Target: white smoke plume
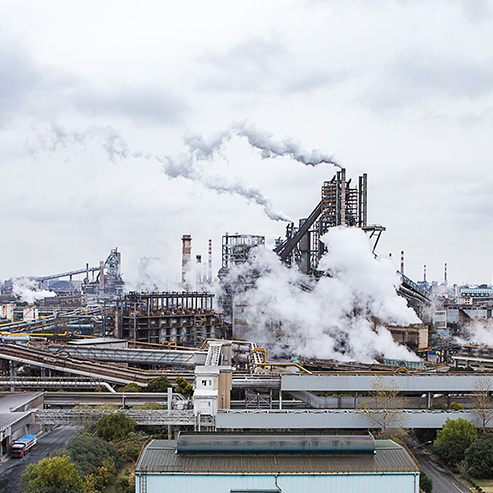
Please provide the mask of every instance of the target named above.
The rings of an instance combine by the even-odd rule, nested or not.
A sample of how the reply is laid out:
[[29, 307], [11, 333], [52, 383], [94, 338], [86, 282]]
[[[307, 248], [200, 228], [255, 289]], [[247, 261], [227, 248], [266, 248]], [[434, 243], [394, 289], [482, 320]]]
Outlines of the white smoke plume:
[[251, 123], [245, 123], [233, 126], [239, 136], [246, 137], [251, 146], [261, 151], [262, 158], [271, 158], [283, 156], [287, 156], [305, 165], [316, 166], [323, 163], [335, 165], [341, 168], [340, 164], [336, 161], [333, 155], [326, 154], [317, 149], [308, 151], [300, 146], [300, 144], [289, 138], [276, 141], [271, 134], [261, 131]]
[[260, 151], [260, 156], [264, 159], [286, 156], [306, 165], [315, 166], [324, 163], [341, 167], [334, 157], [319, 150], [307, 150], [291, 139], [276, 140], [271, 134], [261, 131], [250, 122], [234, 123], [226, 130], [213, 134], [208, 140], [197, 134], [190, 134], [184, 137], [185, 152], [173, 157], [168, 155], [162, 156], [140, 151], [132, 151], [117, 131], [109, 126], [105, 128], [90, 128], [85, 131], [70, 132], [53, 123], [47, 133], [37, 135], [36, 142], [28, 141], [26, 147], [29, 153], [36, 155], [40, 150], [54, 152], [71, 144], [85, 147], [87, 139], [96, 140], [103, 148], [112, 162], [129, 158], [158, 160], [163, 166], [163, 172], [171, 178], [182, 178], [201, 183], [205, 188], [220, 193], [226, 193], [240, 196], [260, 206], [269, 218], [276, 221], [290, 221], [290, 218], [280, 211], [275, 210], [271, 201], [257, 188], [246, 186], [240, 179], [226, 180], [224, 176], [211, 173], [210, 169], [213, 162], [221, 153], [226, 143], [234, 137], [246, 138], [251, 147]]
[[45, 298], [52, 297], [56, 296], [56, 293], [51, 291], [45, 290], [41, 290], [37, 287], [37, 283], [35, 281], [24, 278], [20, 278], [13, 281], [13, 285], [12, 289], [14, 294], [19, 297], [21, 301], [26, 302], [29, 304], [32, 304], [36, 301], [41, 300]]
[[493, 322], [490, 318], [486, 320], [473, 320], [469, 327], [469, 337], [463, 338], [456, 338], [457, 342], [462, 345], [473, 344], [483, 344], [488, 346], [493, 347]]
[[249, 273], [260, 273], [253, 287], [238, 295], [235, 319], [240, 321], [235, 330], [243, 326], [244, 332], [234, 336], [256, 341], [267, 347], [273, 354], [334, 359], [342, 361], [354, 360], [362, 362], [373, 362], [377, 357], [413, 361], [420, 359], [405, 346], [395, 343], [386, 325], [408, 325], [421, 322], [414, 311], [407, 307], [406, 301], [396, 293], [400, 280], [388, 258], [374, 258], [369, 240], [363, 231], [356, 228], [332, 228], [323, 238], [329, 251], [321, 261], [319, 268], [329, 273], [317, 282], [301, 274], [298, 270], [285, 267], [273, 252], [266, 249], [257, 249], [248, 263], [232, 268], [226, 281], [234, 284], [236, 280], [248, 278]]

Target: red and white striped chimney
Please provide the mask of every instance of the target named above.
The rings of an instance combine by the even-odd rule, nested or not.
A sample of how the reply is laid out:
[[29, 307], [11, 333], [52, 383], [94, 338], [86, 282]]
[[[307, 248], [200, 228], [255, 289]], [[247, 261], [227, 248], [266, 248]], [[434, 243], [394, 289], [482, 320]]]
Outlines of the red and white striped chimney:
[[444, 282], [446, 286], [447, 283], [447, 263], [445, 263], [444, 268]]
[[404, 273], [404, 251], [401, 251], [401, 268], [400, 270], [403, 275]]
[[424, 280], [425, 284], [427, 280], [426, 275], [427, 277], [426, 267], [426, 263], [424, 266]]

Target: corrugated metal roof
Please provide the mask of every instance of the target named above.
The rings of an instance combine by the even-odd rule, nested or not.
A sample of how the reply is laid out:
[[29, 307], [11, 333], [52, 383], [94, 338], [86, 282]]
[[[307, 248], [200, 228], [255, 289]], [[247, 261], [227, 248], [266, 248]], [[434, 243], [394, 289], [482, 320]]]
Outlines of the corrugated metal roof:
[[136, 472], [173, 473], [285, 473], [315, 474], [320, 473], [374, 473], [397, 472], [418, 472], [418, 468], [406, 450], [391, 440], [376, 440], [376, 449], [374, 454], [344, 455], [269, 454], [259, 455], [235, 454], [206, 454], [201, 455], [177, 454], [176, 450], [177, 440], [153, 440], [144, 449], [136, 467]]

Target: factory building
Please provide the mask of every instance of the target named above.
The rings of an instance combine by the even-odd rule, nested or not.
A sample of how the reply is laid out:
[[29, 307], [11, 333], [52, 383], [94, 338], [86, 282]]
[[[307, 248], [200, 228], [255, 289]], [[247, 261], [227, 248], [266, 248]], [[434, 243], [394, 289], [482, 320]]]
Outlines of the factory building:
[[144, 293], [130, 292], [117, 303], [116, 317], [117, 333], [119, 338], [123, 338], [136, 342], [142, 342], [160, 344], [168, 343], [183, 346], [196, 346], [208, 338], [224, 339], [229, 337], [228, 329], [213, 308], [213, 295], [205, 292], [180, 292]]
[[144, 449], [136, 465], [136, 493], [155, 493], [165, 491], [169, 493], [195, 492], [208, 493], [261, 493], [298, 493], [302, 491], [320, 493], [329, 491], [351, 493], [419, 493], [419, 468], [409, 453], [401, 446], [391, 440], [375, 440], [372, 436], [307, 434], [299, 433], [292, 434], [270, 434], [180, 433], [177, 440], [152, 440]]

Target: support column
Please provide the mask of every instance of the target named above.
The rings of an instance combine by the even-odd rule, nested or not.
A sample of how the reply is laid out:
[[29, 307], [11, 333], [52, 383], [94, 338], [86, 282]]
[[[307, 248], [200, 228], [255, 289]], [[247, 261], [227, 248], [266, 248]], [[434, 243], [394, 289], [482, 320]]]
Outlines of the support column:
[[[168, 387], [167, 392], [167, 400], [168, 416], [170, 416], [170, 412], [172, 409], [172, 399], [173, 391], [172, 387]], [[173, 430], [172, 429], [172, 425], [168, 425], [168, 440], [172, 438], [172, 434]], [[199, 417], [199, 432], [200, 430], [200, 414]]]
[[427, 392], [426, 395], [426, 407], [429, 408], [432, 406], [432, 394], [431, 392]]

